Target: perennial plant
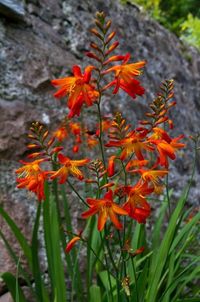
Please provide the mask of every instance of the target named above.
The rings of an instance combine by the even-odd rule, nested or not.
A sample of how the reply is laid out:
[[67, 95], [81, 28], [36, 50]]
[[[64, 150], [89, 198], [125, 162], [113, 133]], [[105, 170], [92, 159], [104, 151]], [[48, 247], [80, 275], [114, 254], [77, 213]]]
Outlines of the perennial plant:
[[[175, 138], [173, 132], [174, 124], [170, 117], [170, 112], [176, 104], [173, 91], [174, 85], [173, 80], [166, 80], [161, 84], [159, 93], [149, 105], [144, 119], [135, 126], [128, 123], [122, 113], [117, 112], [110, 116], [103, 116], [102, 101], [108, 101], [109, 92], [116, 95], [121, 91], [130, 96], [130, 102], [140, 102], [139, 97], [144, 95], [145, 91], [141, 81], [146, 63], [145, 59], [135, 63], [130, 54], [117, 54], [119, 42], [115, 40], [116, 32], [111, 30], [111, 21], [107, 19], [104, 13], [96, 13], [95, 26], [91, 31], [94, 38], [90, 45], [90, 51], [85, 54], [91, 59], [91, 65], [86, 66], [84, 72], [76, 64], [72, 69], [72, 75], [52, 80], [52, 84], [58, 89], [53, 96], [66, 99], [68, 115], [63, 117], [61, 124], [51, 133], [41, 122], [34, 122], [30, 128], [28, 148], [30, 152], [27, 160], [21, 162], [21, 167], [16, 170], [18, 188], [28, 190], [34, 193], [38, 200], [38, 207], [31, 244], [28, 242], [9, 215], [1, 207], [0, 214], [10, 227], [21, 247], [29, 267], [29, 272], [25, 269], [2, 232], [0, 234], [18, 268], [18, 273], [16, 277], [9, 273], [2, 275], [15, 301], [27, 301], [19, 284], [22, 279], [30, 288], [34, 301], [47, 301], [62, 302], [71, 301], [112, 302], [134, 301], [156, 302], [195, 301], [199, 298], [196, 282], [199, 272], [197, 265], [199, 258], [192, 246], [195, 242], [199, 219], [199, 214], [190, 216], [190, 209], [186, 210], [185, 206], [195, 169], [191, 173], [191, 179], [179, 200], [172, 203], [173, 192], [169, 188], [168, 183], [171, 161], [175, 160], [180, 149], [185, 147], [183, 134]], [[68, 192], [73, 192], [73, 204], [82, 203], [82, 230], [74, 229], [66, 188]], [[40, 263], [38, 229], [42, 222], [47, 260], [47, 271], [43, 272]], [[88, 122], [84, 124], [82, 116], [89, 108], [95, 112], [98, 120], [93, 130]], [[72, 151], [64, 144], [70, 138], [73, 142]], [[193, 137], [195, 156], [197, 151], [198, 137]], [[48, 286], [45, 285], [44, 275], [48, 275]], [[79, 264], [84, 263], [84, 272], [80, 271]]]

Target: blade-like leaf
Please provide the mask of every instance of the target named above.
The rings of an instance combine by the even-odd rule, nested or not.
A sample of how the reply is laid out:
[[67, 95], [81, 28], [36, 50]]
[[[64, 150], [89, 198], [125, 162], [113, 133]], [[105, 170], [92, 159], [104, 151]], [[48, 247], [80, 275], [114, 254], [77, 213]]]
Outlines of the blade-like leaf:
[[21, 288], [19, 285], [18, 280], [16, 280], [15, 276], [8, 272], [1, 274], [1, 277], [6, 284], [7, 288], [8, 286], [9, 291], [11, 294], [14, 301], [23, 302], [28, 302], [25, 297]]
[[37, 296], [37, 301], [40, 302], [47, 302], [49, 301], [47, 293], [45, 289], [43, 281], [41, 277], [42, 273], [40, 269], [39, 259], [38, 257], [39, 253], [38, 246], [38, 232], [40, 219], [41, 207], [41, 203], [39, 203], [38, 206], [37, 213], [33, 230], [32, 241], [32, 251], [33, 271], [33, 275], [35, 283], [35, 287]]
[[66, 288], [65, 283], [64, 270], [61, 256], [61, 252], [60, 227], [58, 223], [57, 207], [53, 198], [49, 193], [48, 183], [46, 184], [45, 189], [46, 194], [46, 198], [43, 204], [43, 213], [44, 229], [45, 241], [47, 253], [47, 257], [49, 268], [51, 283], [51, 287], [52, 285], [54, 300], [56, 295], [58, 302], [66, 302]]
[[157, 252], [154, 253], [153, 261], [152, 261], [150, 269], [150, 277], [151, 283], [149, 283], [149, 287], [147, 292], [146, 299], [148, 301], [156, 301], [156, 298], [159, 290], [158, 285], [160, 281], [162, 274], [169, 252], [175, 232], [179, 218], [183, 209], [186, 200], [186, 196], [188, 196], [185, 191], [179, 200], [177, 206], [172, 215], [169, 224], [162, 241], [160, 247]]
[[96, 285], [92, 285], [90, 288], [90, 300], [88, 301], [92, 302], [96, 301], [94, 302], [99, 302], [103, 301], [101, 299], [101, 292], [100, 287]]
[[0, 207], [0, 214], [2, 217], [6, 222], [10, 228], [14, 235], [16, 239], [20, 245], [26, 258], [29, 265], [30, 269], [32, 269], [32, 256], [31, 249], [27, 241], [27, 240], [22, 233], [11, 217], [7, 214], [1, 206]]
[[10, 255], [10, 256], [18, 268], [19, 273], [23, 278], [25, 280], [33, 295], [34, 296], [36, 295], [34, 290], [33, 290], [31, 282], [30, 277], [21, 264], [18, 260], [19, 259], [15, 252], [13, 250], [11, 246], [8, 241], [0, 229], [0, 236], [2, 239]]

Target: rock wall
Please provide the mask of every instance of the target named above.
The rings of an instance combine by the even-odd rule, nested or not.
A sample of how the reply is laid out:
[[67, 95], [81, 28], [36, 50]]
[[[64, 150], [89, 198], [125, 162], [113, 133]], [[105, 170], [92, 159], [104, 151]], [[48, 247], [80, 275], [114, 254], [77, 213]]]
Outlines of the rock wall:
[[[195, 50], [184, 45], [171, 33], [140, 11], [138, 7], [130, 4], [122, 5], [116, 0], [76, 0], [33, 0], [19, 1], [0, 0], [0, 144], [0, 162], [1, 173], [0, 186], [1, 190], [0, 201], [21, 226], [24, 232], [29, 236], [35, 211], [35, 201], [29, 199], [26, 192], [18, 191], [15, 187], [15, 180], [14, 169], [18, 166], [17, 161], [26, 155], [26, 132], [32, 121], [39, 120], [51, 126], [55, 122], [59, 121], [62, 110], [53, 97], [53, 89], [50, 84], [50, 80], [68, 74], [73, 64], [82, 64], [87, 65], [88, 61], [84, 54], [87, 49], [91, 37], [88, 31], [92, 24], [95, 11], [105, 11], [111, 18], [121, 44], [119, 49], [123, 53], [130, 52], [136, 61], [145, 59], [148, 63], [142, 78], [143, 85], [146, 89], [146, 95], [135, 102], [121, 94], [114, 101], [104, 103], [104, 112], [122, 110], [127, 119], [134, 124], [142, 115], [146, 108], [147, 103], [151, 101], [163, 79], [170, 78], [175, 79], [177, 107], [172, 113], [175, 123], [177, 134], [184, 133], [186, 137], [199, 131], [200, 107], [200, 54]], [[190, 143], [187, 149], [180, 155], [172, 169], [173, 173], [170, 182], [177, 194], [187, 181], [191, 170], [192, 152]], [[14, 271], [14, 266], [10, 261], [1, 241], [0, 244], [0, 273], [8, 269]], [[199, 179], [200, 163], [199, 163], [190, 201], [198, 205], [200, 194], [197, 183]], [[0, 217], [0, 225], [13, 246], [17, 245]]]

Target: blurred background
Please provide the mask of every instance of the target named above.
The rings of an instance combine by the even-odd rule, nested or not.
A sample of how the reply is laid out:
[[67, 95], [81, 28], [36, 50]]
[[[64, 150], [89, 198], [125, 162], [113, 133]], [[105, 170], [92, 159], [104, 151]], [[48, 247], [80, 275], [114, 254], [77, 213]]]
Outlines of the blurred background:
[[[200, 50], [200, 1], [198, 0], [138, 0], [131, 0], [129, 2], [137, 4], [144, 10], [153, 18], [161, 24], [172, 32], [176, 34], [180, 39], [186, 41], [189, 45], [193, 45], [195, 47]], [[122, 3], [126, 4], [128, 1], [122, 0]]]
[[[76, 64], [81, 65], [83, 69], [88, 63], [93, 64], [85, 55], [92, 38], [89, 33], [96, 11], [104, 11], [113, 22], [113, 29], [117, 32], [116, 36], [120, 43], [118, 54], [132, 53], [132, 61], [147, 60], [147, 64], [140, 80], [146, 91], [145, 96], [137, 98], [135, 102], [121, 92], [117, 98], [112, 98], [103, 102], [102, 108], [105, 114], [114, 113], [119, 109], [134, 127], [137, 123], [138, 119], [142, 119], [148, 105], [159, 90], [160, 82], [166, 79], [174, 79], [177, 107], [171, 111], [171, 116], [174, 120], [174, 137], [184, 133], [187, 147], [181, 152], [171, 168], [170, 185], [174, 190], [175, 201], [187, 182], [190, 175], [193, 155], [193, 150], [191, 146], [189, 136], [199, 132], [200, 120], [200, 0], [194, 0], [101, 0], [0, 0], [0, 203], [13, 217], [27, 237], [30, 237], [37, 201], [24, 190], [16, 190], [15, 175], [14, 171], [19, 165], [19, 159], [26, 159], [27, 151], [27, 132], [32, 122], [38, 120], [52, 130], [56, 129], [63, 117], [67, 112], [65, 101], [61, 102], [54, 99], [53, 94], [55, 90], [50, 83], [51, 79], [70, 75], [72, 66]], [[196, 175], [188, 203], [193, 206], [198, 205], [200, 198], [199, 182], [200, 178], [200, 160], [198, 160]], [[15, 272], [15, 266], [11, 261], [1, 241], [0, 242], [0, 273], [9, 270]], [[18, 250], [17, 245], [0, 217], [0, 227], [13, 247]], [[6, 291], [4, 285], [0, 281], [0, 302], [5, 301]], [[84, 118], [88, 121], [88, 114]], [[91, 115], [89, 121], [93, 122]]]

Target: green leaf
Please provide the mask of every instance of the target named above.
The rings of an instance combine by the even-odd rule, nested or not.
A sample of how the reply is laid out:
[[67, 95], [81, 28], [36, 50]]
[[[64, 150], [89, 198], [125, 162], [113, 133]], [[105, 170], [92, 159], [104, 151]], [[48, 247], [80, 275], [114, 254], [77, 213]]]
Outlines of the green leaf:
[[175, 301], [177, 302], [199, 302], [200, 301], [200, 297], [196, 297], [198, 298], [188, 298]]
[[[159, 247], [161, 238], [161, 229], [164, 217], [165, 217], [165, 214], [168, 207], [167, 197], [165, 197], [159, 210], [158, 216], [155, 222], [155, 224], [153, 228], [152, 239], [152, 249], [155, 249]], [[169, 194], [171, 197], [172, 192], [171, 190]]]
[[58, 223], [58, 219], [57, 208], [54, 200], [49, 193], [49, 188], [47, 183], [45, 186], [45, 194], [46, 198], [43, 204], [43, 212], [44, 234], [46, 247], [48, 264], [50, 280], [51, 280], [51, 287], [53, 291], [54, 300], [56, 296], [59, 302], [66, 302], [66, 292], [65, 281], [64, 270], [62, 261], [61, 256], [61, 252], [60, 227]]
[[90, 247], [97, 253], [98, 257], [99, 257], [100, 254], [102, 249], [101, 242], [101, 240], [99, 232], [97, 229], [97, 220], [95, 216], [92, 216], [88, 221], [88, 223], [86, 229], [86, 233], [88, 230], [88, 237], [87, 256], [87, 277], [88, 289], [89, 289], [92, 282], [92, 275], [94, 271], [94, 267], [97, 261], [97, 259], [96, 257], [91, 250]]
[[23, 267], [22, 268], [20, 261], [19, 263], [19, 258], [13, 250], [11, 246], [4, 235], [0, 229], [0, 235], [10, 255], [10, 256], [16, 265], [17, 266], [18, 266], [19, 273], [23, 278], [25, 280], [33, 295], [35, 296], [35, 292], [33, 290], [29, 275], [28, 274]]
[[[172, 251], [171, 256], [169, 262], [169, 271], [167, 280], [167, 284], [166, 287], [170, 287], [168, 286], [173, 282], [175, 270], [174, 271], [175, 257], [175, 252], [173, 249], [173, 253]], [[165, 302], [170, 302], [170, 296], [171, 292], [169, 290], [164, 297], [162, 301]]]
[[[176, 288], [176, 293], [173, 297], [173, 301], [175, 302], [179, 297], [182, 293], [186, 285], [196, 278], [197, 276], [200, 277], [200, 268], [199, 264], [200, 260], [200, 257], [198, 257], [198, 259], [187, 266], [173, 282], [173, 288]], [[191, 268], [191, 272], [190, 270]]]
[[11, 294], [14, 301], [19, 302], [27, 302], [27, 301], [20, 286], [19, 285], [18, 281], [11, 273], [7, 272], [1, 275], [1, 277], [6, 284], [7, 288], [8, 286], [9, 291]]
[[[114, 277], [110, 275], [111, 287], [110, 289], [110, 284], [109, 280], [108, 273], [107, 271], [102, 271], [98, 273], [98, 277], [99, 276], [102, 283], [104, 287], [106, 292], [105, 291], [105, 295], [103, 301], [112, 301], [111, 296], [115, 297], [116, 295], [117, 297], [116, 281]], [[106, 295], [108, 300], [105, 300], [106, 299], [105, 297]]]
[[151, 283], [149, 283], [149, 287], [147, 291], [146, 298], [147, 301], [156, 301], [156, 298], [158, 293], [160, 280], [162, 276], [163, 271], [169, 252], [175, 233], [177, 230], [177, 225], [186, 200], [186, 197], [188, 192], [188, 188], [187, 188], [182, 195], [178, 202], [177, 206], [172, 215], [169, 224], [162, 241], [160, 246], [157, 252], [154, 251], [154, 255], [151, 264], [150, 271], [150, 275], [149, 277], [151, 281]]
[[33, 271], [33, 275], [35, 283], [35, 288], [38, 302], [47, 302], [49, 301], [47, 293], [45, 289], [43, 281], [41, 277], [42, 273], [40, 269], [39, 259], [38, 256], [39, 252], [38, 247], [38, 232], [40, 219], [41, 207], [41, 203], [39, 203], [38, 206], [37, 213], [33, 230], [32, 241], [32, 253]]
[[[78, 263], [78, 256], [76, 252], [76, 248], [73, 248], [69, 254], [65, 253], [65, 257], [67, 265], [67, 271], [68, 271], [72, 281], [72, 288], [76, 288], [77, 298], [81, 301], [82, 301], [83, 291], [82, 280]], [[66, 230], [70, 233], [71, 232], [73, 232], [73, 228], [72, 228], [70, 211], [66, 192], [64, 185], [61, 188], [62, 201], [64, 210], [64, 214]], [[63, 230], [61, 229], [62, 235], [61, 233], [62, 239], [63, 248], [64, 252], [65, 252], [66, 242], [65, 236]], [[73, 236], [69, 234], [69, 241]], [[75, 262], [77, 264], [75, 269], [74, 270], [74, 266]]]
[[177, 246], [184, 237], [185, 235], [189, 234], [189, 233], [191, 229], [200, 219], [200, 212], [197, 214], [187, 223], [185, 225], [179, 232], [176, 237], [173, 241], [172, 246], [171, 244], [170, 252], [172, 252]]
[[0, 214], [6, 222], [10, 228], [14, 235], [16, 239], [20, 245], [27, 260], [31, 270], [32, 270], [32, 256], [31, 249], [26, 239], [18, 227], [10, 216], [4, 210], [0, 205]]
[[101, 296], [101, 292], [100, 287], [96, 285], [92, 285], [90, 288], [90, 300], [88, 301], [92, 302], [96, 301], [94, 302], [100, 302], [102, 301]]

